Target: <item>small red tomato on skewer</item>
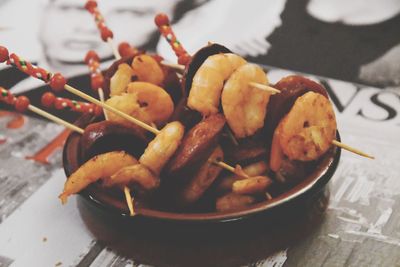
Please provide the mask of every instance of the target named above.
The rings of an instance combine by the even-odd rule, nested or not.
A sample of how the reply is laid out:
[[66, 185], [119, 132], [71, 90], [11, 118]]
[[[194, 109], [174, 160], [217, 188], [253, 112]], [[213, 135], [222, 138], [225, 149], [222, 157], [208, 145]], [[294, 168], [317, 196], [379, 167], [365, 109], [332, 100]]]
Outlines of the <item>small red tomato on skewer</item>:
[[56, 98], [54, 94], [50, 92], [46, 92], [48, 93], [43, 94], [41, 100], [41, 102], [44, 107], [51, 108], [53, 105]]
[[20, 112], [25, 112], [30, 104], [30, 103], [29, 99], [25, 96], [18, 96], [15, 102], [15, 109]]
[[3, 46], [0, 46], [0, 62], [2, 63], [8, 60], [9, 58], [9, 53], [7, 48]]

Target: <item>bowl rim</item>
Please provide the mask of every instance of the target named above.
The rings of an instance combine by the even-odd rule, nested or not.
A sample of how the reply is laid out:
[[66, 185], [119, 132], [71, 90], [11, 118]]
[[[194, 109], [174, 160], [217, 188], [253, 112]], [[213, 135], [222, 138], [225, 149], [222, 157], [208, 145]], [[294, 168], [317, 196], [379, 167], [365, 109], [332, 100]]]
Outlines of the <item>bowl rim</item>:
[[[139, 207], [135, 210], [139, 213], [132, 218], [126, 210], [122, 210], [117, 207], [99, 200], [93, 193], [94, 190], [90, 186], [77, 194], [98, 208], [112, 214], [133, 219], [140, 217], [148, 219], [152, 219], [177, 222], [228, 222], [240, 220], [244, 218], [254, 216], [264, 212], [271, 211], [279, 207], [294, 201], [309, 192], [323, 188], [327, 184], [334, 174], [337, 168], [341, 155], [341, 149], [334, 146], [332, 146], [324, 156], [321, 162], [316, 169], [311, 172], [305, 179], [287, 191], [272, 199], [267, 201], [263, 201], [241, 210], [222, 212], [192, 213], [185, 212], [181, 213], [156, 210], [143, 207]], [[69, 171], [66, 167], [66, 164], [69, 153], [68, 147], [74, 138], [80, 138], [79, 134], [71, 132], [66, 140], [63, 149], [63, 167], [68, 180]], [[337, 130], [336, 137], [340, 142], [340, 135]], [[79, 145], [79, 142], [74, 143]]]

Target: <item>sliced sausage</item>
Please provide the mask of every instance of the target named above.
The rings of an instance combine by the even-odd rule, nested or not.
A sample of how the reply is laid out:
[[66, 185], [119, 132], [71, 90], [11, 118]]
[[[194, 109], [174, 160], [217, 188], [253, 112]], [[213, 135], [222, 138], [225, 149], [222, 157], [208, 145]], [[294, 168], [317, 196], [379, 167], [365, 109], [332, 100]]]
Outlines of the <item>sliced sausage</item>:
[[224, 116], [220, 114], [215, 114], [203, 120], [192, 128], [185, 136], [179, 148], [165, 168], [165, 173], [168, 177], [181, 178], [187, 177], [193, 174], [193, 171], [198, 169], [208, 158], [217, 145], [219, 140], [220, 135], [226, 122]]
[[222, 168], [212, 163], [213, 161], [218, 160], [223, 160], [223, 151], [219, 145], [212, 153], [208, 160], [202, 165], [198, 171], [187, 185], [183, 188], [181, 200], [186, 204], [190, 204], [196, 202], [210, 186], [218, 176], [222, 170]]

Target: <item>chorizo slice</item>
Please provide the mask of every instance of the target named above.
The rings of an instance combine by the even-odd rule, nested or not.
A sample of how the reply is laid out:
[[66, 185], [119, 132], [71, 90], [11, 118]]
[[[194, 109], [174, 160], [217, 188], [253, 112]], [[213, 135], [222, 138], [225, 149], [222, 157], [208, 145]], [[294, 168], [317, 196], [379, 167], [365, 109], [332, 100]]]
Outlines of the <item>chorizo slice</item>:
[[169, 177], [174, 177], [174, 178], [191, 176], [194, 170], [197, 170], [209, 157], [217, 145], [222, 131], [226, 121], [222, 114], [215, 114], [203, 120], [192, 128], [184, 137], [180, 146], [165, 168], [165, 174]]
[[101, 121], [99, 122], [90, 124], [86, 127], [81, 139], [81, 146], [83, 158], [87, 160], [96, 155], [112, 151], [118, 151], [122, 150], [127, 152], [138, 158], [143, 152], [150, 140], [144, 136], [143, 132], [139, 131], [134, 128], [130, 128], [115, 122], [109, 121]]
[[199, 199], [215, 180], [218, 176], [222, 170], [222, 168], [212, 163], [213, 161], [218, 160], [223, 160], [223, 151], [219, 145], [212, 153], [208, 160], [203, 164], [195, 175], [187, 185], [183, 188], [181, 200], [186, 204], [190, 204], [193, 203]]

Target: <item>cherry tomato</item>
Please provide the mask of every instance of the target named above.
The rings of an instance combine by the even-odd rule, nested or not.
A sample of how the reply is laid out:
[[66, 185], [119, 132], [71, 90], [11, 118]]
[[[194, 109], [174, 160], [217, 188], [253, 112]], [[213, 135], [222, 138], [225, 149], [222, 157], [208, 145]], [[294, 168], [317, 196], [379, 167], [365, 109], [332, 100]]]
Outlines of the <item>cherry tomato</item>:
[[91, 85], [92, 89], [96, 90], [103, 87], [104, 79], [102, 75], [96, 74], [91, 77]]
[[8, 60], [9, 58], [9, 53], [7, 48], [3, 46], [0, 46], [0, 62], [2, 63]]
[[95, 51], [91, 50], [90, 49], [86, 55], [84, 60], [86, 64], [89, 64], [89, 61], [92, 60], [99, 62], [100, 60], [99, 56], [98, 55]]
[[46, 92], [48, 93], [43, 94], [41, 100], [42, 105], [47, 108], [48, 108], [52, 107], [56, 98], [54, 94], [50, 92]]
[[61, 92], [63, 90], [66, 83], [66, 79], [60, 73], [56, 73], [51, 79], [50, 81], [50, 85], [52, 89], [56, 92]]
[[155, 20], [155, 24], [159, 27], [164, 26], [162, 25], [167, 25], [169, 24], [169, 20], [168, 16], [164, 13], [160, 13], [156, 15]]
[[113, 34], [111, 30], [109, 28], [105, 27], [104, 27], [100, 29], [101, 33], [101, 36], [102, 40], [106, 42], [109, 38], [111, 39], [113, 38]]
[[18, 96], [15, 102], [15, 109], [20, 112], [25, 112], [30, 104], [30, 100], [25, 96]]

